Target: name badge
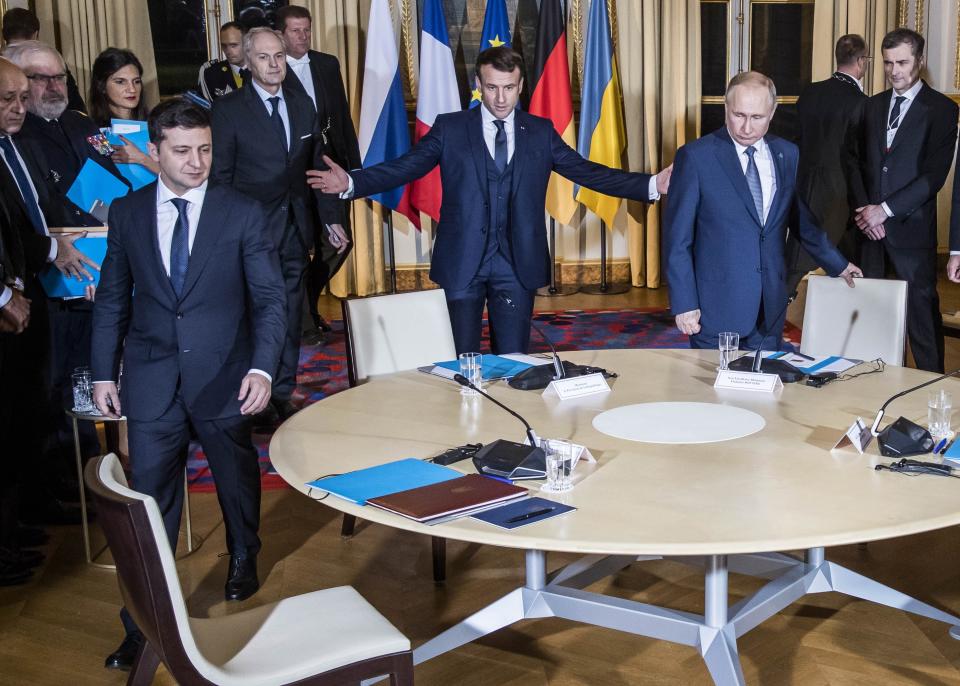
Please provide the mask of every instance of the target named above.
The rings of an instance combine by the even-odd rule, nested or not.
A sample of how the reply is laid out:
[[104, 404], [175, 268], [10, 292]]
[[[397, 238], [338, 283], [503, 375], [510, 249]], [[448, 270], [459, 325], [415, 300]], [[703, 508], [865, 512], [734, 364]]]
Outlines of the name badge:
[[866, 449], [872, 441], [873, 436], [869, 428], [865, 426], [864, 422], [859, 416], [845, 433], [837, 442], [832, 449], [839, 449], [851, 445], [856, 449], [859, 454], [863, 454]]
[[609, 391], [611, 390], [606, 380], [600, 372], [592, 374], [555, 380], [550, 383], [544, 391], [542, 395], [555, 394], [561, 400], [576, 398]]
[[729, 389], [771, 393], [783, 387], [780, 377], [775, 374], [733, 371], [728, 369], [718, 372], [714, 387], [720, 389]]

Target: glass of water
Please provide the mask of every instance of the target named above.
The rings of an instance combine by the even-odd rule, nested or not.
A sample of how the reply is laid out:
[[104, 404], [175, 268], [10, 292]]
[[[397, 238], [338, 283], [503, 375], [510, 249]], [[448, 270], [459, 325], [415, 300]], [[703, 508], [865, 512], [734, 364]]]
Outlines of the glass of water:
[[928, 428], [933, 438], [938, 441], [944, 438], [948, 439], [953, 437], [954, 433], [951, 429], [952, 401], [952, 393], [941, 389], [928, 391]]
[[734, 358], [734, 354], [739, 348], [739, 333], [735, 332], [721, 332], [718, 337], [719, 356], [720, 362], [719, 371], [724, 371], [729, 369], [729, 364]]
[[[474, 352], [467, 352], [459, 355], [459, 360], [460, 374], [478, 388], [482, 388], [482, 357], [480, 353]], [[461, 386], [460, 393], [465, 396], [478, 396], [478, 392], [466, 386]]]
[[74, 409], [75, 412], [88, 414], [93, 412], [94, 408], [92, 396], [92, 376], [89, 368], [83, 367], [77, 367], [71, 375], [72, 381]]
[[541, 490], [555, 493], [566, 492], [573, 488], [571, 472], [573, 467], [573, 444], [569, 441], [561, 439], [542, 439], [541, 444], [545, 454], [546, 482]]

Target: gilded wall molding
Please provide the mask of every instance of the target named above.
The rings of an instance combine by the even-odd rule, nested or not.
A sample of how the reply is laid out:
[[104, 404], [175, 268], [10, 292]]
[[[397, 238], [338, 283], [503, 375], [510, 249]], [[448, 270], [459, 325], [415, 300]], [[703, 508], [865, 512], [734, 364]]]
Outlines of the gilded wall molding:
[[582, 0], [572, 0], [572, 5], [571, 9], [573, 28], [573, 35], [575, 59], [577, 68], [578, 82], [581, 85], [583, 81], [583, 42], [582, 19]]
[[924, 19], [924, 10], [925, 0], [916, 0], [915, 17], [915, 31], [923, 35], [925, 26]]
[[412, 50], [413, 42], [413, 30], [412, 26], [414, 9], [411, 8], [413, 0], [400, 0], [400, 15], [401, 35], [408, 74], [410, 93], [412, 99], [416, 100], [418, 92], [418, 75], [415, 71], [414, 67]]
[[908, 4], [907, 0], [898, 0], [897, 5], [897, 26], [902, 27], [906, 26], [908, 17]]

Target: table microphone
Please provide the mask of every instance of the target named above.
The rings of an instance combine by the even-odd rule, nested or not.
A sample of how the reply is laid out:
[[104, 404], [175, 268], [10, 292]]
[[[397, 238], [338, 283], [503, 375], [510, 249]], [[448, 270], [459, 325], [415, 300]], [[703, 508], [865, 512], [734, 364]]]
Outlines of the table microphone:
[[473, 462], [478, 472], [517, 480], [522, 479], [539, 479], [545, 477], [545, 453], [538, 445], [538, 439], [531, 426], [522, 416], [479, 388], [458, 372], [453, 378], [458, 384], [472, 389], [516, 418], [524, 425], [530, 445], [499, 439], [488, 444], [479, 450], [473, 458]]
[[784, 306], [764, 335], [752, 358], [747, 354], [730, 363], [729, 368], [735, 371], [759, 373], [770, 373], [778, 375], [784, 384], [799, 381], [806, 375], [801, 370], [786, 361], [777, 359], [762, 359], [763, 346], [773, 332], [772, 326], [784, 316], [788, 307], [795, 299], [797, 295], [796, 289], [788, 297]]
[[878, 411], [871, 428], [872, 435], [877, 437], [882, 456], [908, 456], [929, 453], [933, 447], [934, 441], [928, 430], [902, 416], [882, 431], [878, 431], [878, 427], [889, 404], [898, 398], [947, 378], [960, 374], [960, 369], [958, 369], [898, 393], [889, 398]]

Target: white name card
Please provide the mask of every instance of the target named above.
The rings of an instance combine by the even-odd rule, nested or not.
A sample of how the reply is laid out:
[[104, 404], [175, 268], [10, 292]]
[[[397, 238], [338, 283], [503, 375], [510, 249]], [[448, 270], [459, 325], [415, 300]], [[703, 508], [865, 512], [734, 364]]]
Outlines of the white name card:
[[861, 418], [857, 417], [857, 419], [833, 447], [832, 449], [839, 449], [851, 445], [862, 455], [873, 439], [873, 436], [869, 428], [865, 426], [864, 422]]
[[714, 387], [720, 389], [731, 389], [771, 393], [784, 386], [779, 376], [775, 374], [733, 371], [729, 369], [718, 372]]
[[553, 380], [544, 391], [542, 395], [555, 394], [562, 400], [576, 398], [599, 393], [607, 392], [611, 390], [601, 372], [582, 376]]

